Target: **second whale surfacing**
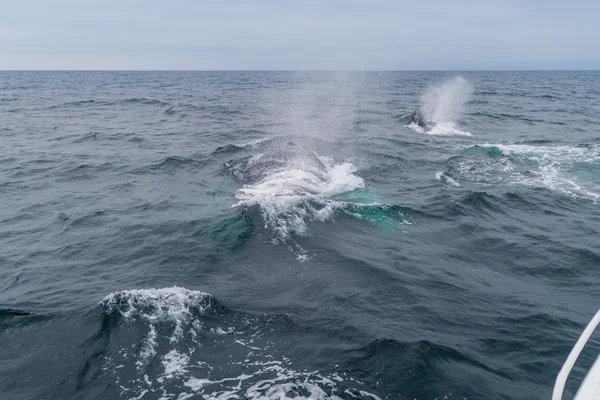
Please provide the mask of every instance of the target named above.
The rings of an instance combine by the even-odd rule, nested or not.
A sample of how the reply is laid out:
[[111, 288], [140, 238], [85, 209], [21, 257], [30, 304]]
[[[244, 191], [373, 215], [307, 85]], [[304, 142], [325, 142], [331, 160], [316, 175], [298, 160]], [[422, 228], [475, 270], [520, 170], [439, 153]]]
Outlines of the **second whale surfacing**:
[[407, 125], [414, 124], [425, 129], [431, 129], [431, 125], [420, 111], [416, 110], [411, 113]]

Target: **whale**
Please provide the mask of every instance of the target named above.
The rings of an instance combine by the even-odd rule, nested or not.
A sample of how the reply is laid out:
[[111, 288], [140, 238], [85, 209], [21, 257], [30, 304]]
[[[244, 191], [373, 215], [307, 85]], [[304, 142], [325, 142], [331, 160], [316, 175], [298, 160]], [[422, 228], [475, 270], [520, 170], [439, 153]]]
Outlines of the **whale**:
[[425, 118], [421, 112], [417, 110], [418, 111], [414, 111], [410, 114], [408, 124], [414, 124], [418, 125], [418, 126], [426, 129], [430, 127]]
[[[225, 164], [226, 169], [235, 176], [246, 184], [255, 184], [268, 176], [278, 172], [286, 170], [297, 169], [314, 174], [318, 176], [323, 176], [327, 174], [328, 168], [310, 146], [302, 141], [294, 138], [290, 139], [283, 137], [278, 137], [264, 142], [260, 144], [259, 148], [260, 154], [246, 155], [240, 158], [228, 160]], [[215, 152], [218, 153], [227, 151], [226, 146], [218, 148]]]

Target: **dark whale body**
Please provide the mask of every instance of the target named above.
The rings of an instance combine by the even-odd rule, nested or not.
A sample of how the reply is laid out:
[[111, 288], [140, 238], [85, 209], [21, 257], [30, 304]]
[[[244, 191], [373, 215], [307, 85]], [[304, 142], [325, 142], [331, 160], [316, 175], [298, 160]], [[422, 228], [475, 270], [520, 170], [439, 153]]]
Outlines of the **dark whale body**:
[[423, 128], [427, 128], [428, 126], [426, 119], [420, 111], [415, 111], [410, 115], [408, 124], [414, 123], [415, 124]]

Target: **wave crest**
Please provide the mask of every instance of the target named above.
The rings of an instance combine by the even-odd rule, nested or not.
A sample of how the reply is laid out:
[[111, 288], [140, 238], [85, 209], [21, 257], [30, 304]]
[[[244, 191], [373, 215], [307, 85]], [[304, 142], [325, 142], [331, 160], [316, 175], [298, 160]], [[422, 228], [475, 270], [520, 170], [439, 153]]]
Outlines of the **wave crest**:
[[194, 313], [198, 313], [202, 314], [211, 308], [213, 298], [210, 294], [178, 287], [169, 287], [171, 288], [151, 289], [143, 289], [127, 290], [109, 294], [100, 302], [105, 308], [106, 314], [117, 313], [125, 318], [133, 318], [137, 317], [152, 322], [168, 320], [181, 320], [189, 318]]
[[600, 146], [594, 144], [576, 145], [537, 145], [519, 143], [507, 144], [492, 144], [486, 143], [465, 148], [464, 153], [469, 158], [459, 157], [455, 168], [463, 179], [469, 180], [477, 183], [489, 183], [506, 182], [516, 185], [544, 188], [560, 192], [574, 198], [582, 197], [596, 201], [600, 200], [600, 182], [597, 177], [600, 165]]
[[[292, 329], [294, 325], [289, 316], [272, 314], [257, 316], [223, 308], [217, 313], [213, 304], [216, 300], [209, 294], [179, 287], [153, 289], [127, 290], [110, 294], [101, 301], [107, 315], [121, 315], [130, 323], [113, 325], [111, 336], [119, 337], [117, 346], [113, 347], [106, 341], [100, 341], [103, 355], [102, 373], [113, 375], [120, 398], [177, 399], [200, 397], [207, 399], [227, 399], [231, 398], [264, 399], [306, 398], [333, 399], [349, 398], [379, 400], [377, 396], [363, 390], [369, 387], [337, 369], [326, 371], [310, 371], [300, 368], [277, 350], [281, 337], [280, 332]], [[170, 332], [167, 328], [174, 321], [181, 334], [169, 338]], [[207, 347], [218, 351], [205, 352]]]

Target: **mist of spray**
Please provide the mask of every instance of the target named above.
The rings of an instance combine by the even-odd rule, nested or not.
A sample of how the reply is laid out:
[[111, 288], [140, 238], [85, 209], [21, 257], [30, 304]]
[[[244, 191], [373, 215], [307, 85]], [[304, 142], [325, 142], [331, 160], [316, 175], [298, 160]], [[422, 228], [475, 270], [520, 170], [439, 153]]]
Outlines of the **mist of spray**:
[[462, 112], [466, 102], [468, 102], [473, 92], [473, 87], [468, 81], [461, 77], [454, 77], [437, 86], [430, 87], [421, 97], [421, 111], [427, 120], [437, 123], [449, 122], [454, 123]]
[[266, 92], [265, 111], [265, 124], [273, 127], [274, 137], [269, 142], [269, 152], [262, 155], [258, 162], [249, 167], [255, 169], [266, 168], [257, 175], [262, 176], [259, 181], [250, 183], [237, 190], [236, 197], [239, 201], [235, 206], [260, 206], [266, 227], [271, 231], [273, 242], [287, 242], [300, 259], [306, 259], [307, 255], [293, 237], [308, 234], [310, 220], [328, 220], [345, 204], [335, 199], [337, 195], [365, 187], [362, 177], [355, 175], [356, 167], [338, 154], [325, 154], [321, 152], [325, 142], [332, 141], [351, 131], [355, 118], [355, 112], [359, 99], [356, 77], [352, 74], [308, 73], [297, 73], [289, 79], [294, 82]]
[[314, 138], [330, 140], [349, 131], [355, 119], [355, 111], [360, 100], [361, 86], [362, 82], [359, 75], [351, 73], [338, 73], [298, 72], [290, 77], [292, 84], [277, 91], [268, 91], [267, 114], [277, 125], [278, 130], [275, 134], [309, 142]]

